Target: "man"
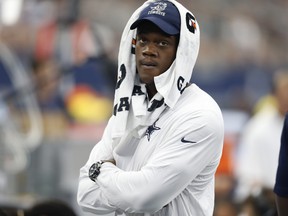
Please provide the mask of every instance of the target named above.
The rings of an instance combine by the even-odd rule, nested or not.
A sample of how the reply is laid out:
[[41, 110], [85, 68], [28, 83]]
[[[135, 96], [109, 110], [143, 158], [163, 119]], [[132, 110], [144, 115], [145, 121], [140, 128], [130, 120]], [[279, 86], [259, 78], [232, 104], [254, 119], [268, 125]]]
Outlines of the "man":
[[122, 35], [119, 53], [119, 75], [115, 93], [114, 106], [114, 115], [110, 118], [101, 140], [94, 147], [86, 164], [81, 168], [80, 173], [78, 193], [78, 204], [85, 210], [99, 215], [111, 213], [138, 216], [178, 216], [212, 216], [214, 206], [214, 174], [221, 158], [224, 131], [221, 111], [214, 100], [197, 86], [189, 83], [199, 50], [199, 27], [193, 14], [175, 0], [163, 1], [151, 1], [146, 2], [138, 9], [134, 13], [129, 20]]
[[[252, 116], [246, 124], [242, 132], [239, 143], [236, 158], [235, 174], [237, 179], [236, 197], [239, 201], [243, 201], [250, 196], [258, 197], [263, 196], [269, 201], [271, 208], [275, 209], [274, 195], [273, 191], [277, 169], [280, 144], [277, 140], [280, 140], [285, 115], [288, 109], [288, 71], [284, 69], [279, 69], [273, 73], [272, 88], [270, 96], [273, 100], [271, 100], [262, 107], [257, 113]], [[270, 211], [268, 207], [266, 211]]]
[[285, 117], [285, 119], [281, 137], [281, 143], [279, 157], [279, 162], [277, 170], [276, 181], [274, 188], [276, 203], [278, 214], [279, 216], [283, 216], [288, 215], [288, 112]]

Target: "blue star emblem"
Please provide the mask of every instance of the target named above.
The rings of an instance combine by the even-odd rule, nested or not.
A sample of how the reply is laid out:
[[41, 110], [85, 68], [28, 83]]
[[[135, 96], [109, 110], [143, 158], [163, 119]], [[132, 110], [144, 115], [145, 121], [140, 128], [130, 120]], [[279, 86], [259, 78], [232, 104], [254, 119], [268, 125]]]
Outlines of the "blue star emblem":
[[145, 133], [145, 137], [146, 135], [149, 142], [151, 137], [151, 136], [154, 131], [162, 129], [161, 128], [156, 126], [156, 122], [160, 119], [157, 119], [153, 124], [148, 127]]

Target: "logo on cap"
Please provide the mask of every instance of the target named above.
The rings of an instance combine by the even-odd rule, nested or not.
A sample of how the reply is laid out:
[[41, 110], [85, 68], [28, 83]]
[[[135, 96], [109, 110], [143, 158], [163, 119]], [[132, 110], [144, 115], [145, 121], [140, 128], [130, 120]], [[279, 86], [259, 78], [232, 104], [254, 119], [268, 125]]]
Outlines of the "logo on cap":
[[166, 11], [165, 10], [167, 6], [167, 3], [164, 3], [160, 2], [158, 3], [154, 3], [158, 5], [151, 7], [150, 6], [151, 10], [149, 11], [148, 12], [149, 16], [151, 14], [155, 14], [165, 16], [166, 13], [162, 11]]
[[162, 0], [162, 1], [153, 2], [149, 4], [150, 5], [143, 9], [138, 18], [131, 26], [130, 29], [134, 29], [137, 28], [142, 21], [149, 21], [156, 25], [157, 26], [163, 31], [169, 35], [175, 35], [180, 33], [180, 22], [181, 24], [180, 16], [179, 12], [176, 6], [171, 2], [166, 0]]

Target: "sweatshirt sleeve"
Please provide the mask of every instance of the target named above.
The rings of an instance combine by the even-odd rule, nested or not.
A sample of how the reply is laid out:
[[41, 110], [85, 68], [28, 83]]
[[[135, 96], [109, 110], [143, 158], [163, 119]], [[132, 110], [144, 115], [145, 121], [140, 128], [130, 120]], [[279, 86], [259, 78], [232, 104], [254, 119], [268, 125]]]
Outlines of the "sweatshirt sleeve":
[[[153, 213], [159, 210], [174, 199], [197, 177], [198, 190], [205, 190], [205, 185], [214, 179], [214, 174], [219, 163], [221, 157], [223, 141], [223, 123], [219, 116], [209, 112], [202, 115], [198, 115], [190, 118], [178, 125], [176, 124], [168, 131], [165, 139], [160, 143], [158, 143], [154, 152], [147, 163], [138, 171], [124, 171], [109, 163], [104, 163], [101, 169], [101, 174], [97, 177], [97, 182], [107, 201], [112, 206], [116, 206], [123, 211], [131, 213], [137, 213], [146, 212]], [[185, 138], [184, 143], [182, 138]]]
[[93, 182], [88, 175], [90, 166], [94, 163], [101, 160], [106, 160], [113, 159], [112, 150], [112, 145], [110, 137], [110, 129], [113, 121], [112, 117], [108, 122], [104, 132], [102, 138], [93, 148], [90, 154], [89, 158], [87, 162], [80, 170], [79, 182], [77, 196], [77, 201], [80, 207], [85, 211], [98, 214], [107, 214], [115, 211], [116, 207], [110, 204], [107, 198], [99, 186], [97, 182]]

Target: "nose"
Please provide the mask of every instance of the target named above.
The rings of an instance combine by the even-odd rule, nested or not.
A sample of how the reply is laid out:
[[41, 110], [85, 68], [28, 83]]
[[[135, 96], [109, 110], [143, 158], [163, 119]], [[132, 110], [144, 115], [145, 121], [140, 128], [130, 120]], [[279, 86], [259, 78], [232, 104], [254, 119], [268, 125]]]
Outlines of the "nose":
[[158, 53], [156, 48], [154, 44], [150, 43], [147, 43], [149, 44], [145, 44], [147, 45], [143, 48], [142, 53], [144, 56], [157, 56]]

